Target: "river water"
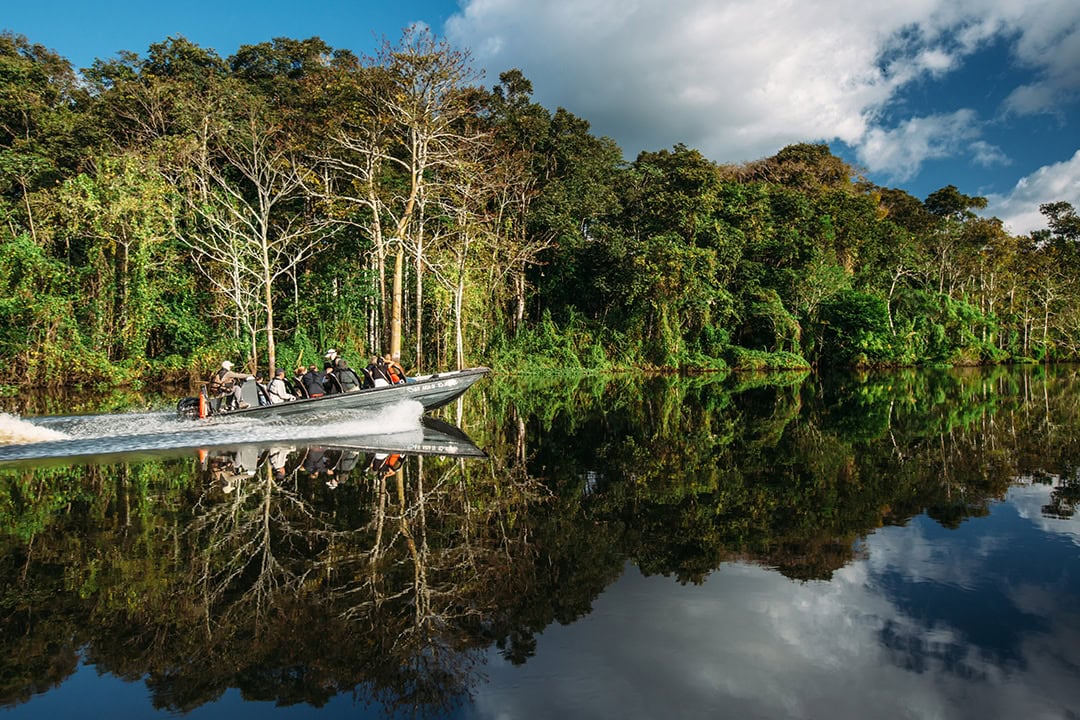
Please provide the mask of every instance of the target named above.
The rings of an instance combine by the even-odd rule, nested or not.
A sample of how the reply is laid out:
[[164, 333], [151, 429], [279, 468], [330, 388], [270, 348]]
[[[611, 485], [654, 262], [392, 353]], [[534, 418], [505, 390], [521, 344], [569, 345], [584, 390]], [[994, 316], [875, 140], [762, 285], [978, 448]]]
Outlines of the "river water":
[[488, 378], [432, 420], [406, 404], [375, 415], [331, 416], [290, 424], [178, 422], [167, 406], [60, 417], [9, 408], [0, 418], [0, 481], [3, 667], [0, 697], [8, 717], [160, 717], [719, 718], [1075, 718], [1080, 693], [1080, 379], [1076, 368], [1034, 368], [815, 376], [660, 378]]

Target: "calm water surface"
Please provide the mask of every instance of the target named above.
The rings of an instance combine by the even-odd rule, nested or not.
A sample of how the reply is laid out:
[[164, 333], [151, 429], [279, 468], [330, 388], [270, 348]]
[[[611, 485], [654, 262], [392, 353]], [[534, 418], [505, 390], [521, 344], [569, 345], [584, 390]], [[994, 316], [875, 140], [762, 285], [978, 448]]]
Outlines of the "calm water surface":
[[1074, 718], [1080, 705], [1080, 491], [1080, 379], [1074, 367], [820, 377], [530, 381], [490, 378], [432, 423], [406, 405], [377, 416], [333, 416], [300, 425], [179, 423], [166, 407], [61, 417], [10, 406], [0, 418], [0, 546], [3, 713], [10, 717], [158, 717], [737, 718]]

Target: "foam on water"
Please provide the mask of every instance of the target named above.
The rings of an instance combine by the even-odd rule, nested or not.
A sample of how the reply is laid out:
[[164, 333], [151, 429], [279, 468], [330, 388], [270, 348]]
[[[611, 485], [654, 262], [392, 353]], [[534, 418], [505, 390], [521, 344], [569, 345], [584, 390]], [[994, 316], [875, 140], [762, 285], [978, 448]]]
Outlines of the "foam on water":
[[318, 443], [325, 440], [415, 433], [422, 436], [421, 421], [424, 406], [414, 401], [405, 401], [376, 411], [340, 411], [291, 419], [260, 419], [242, 416], [217, 418], [207, 421], [181, 420], [170, 412], [45, 417], [28, 420], [5, 415], [0, 416], [0, 462], [36, 458], [52, 458], [168, 450], [172, 449], [257, 443], [299, 442]]
[[6, 445], [30, 443], [52, 440], [60, 440], [67, 437], [64, 433], [34, 424], [22, 419], [18, 416], [0, 412], [0, 445]]

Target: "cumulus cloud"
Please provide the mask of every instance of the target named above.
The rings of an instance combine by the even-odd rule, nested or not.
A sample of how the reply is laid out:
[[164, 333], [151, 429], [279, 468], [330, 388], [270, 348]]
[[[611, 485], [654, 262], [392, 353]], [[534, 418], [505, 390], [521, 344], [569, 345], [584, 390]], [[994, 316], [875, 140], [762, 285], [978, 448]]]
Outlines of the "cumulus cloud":
[[918, 0], [902, 3], [867, 3], [857, 0], [798, 3], [776, 0], [463, 0], [460, 12], [449, 19], [445, 33], [455, 43], [473, 50], [476, 60], [492, 73], [519, 67], [534, 83], [537, 100], [552, 109], [560, 105], [591, 122], [595, 132], [613, 137], [629, 156], [683, 142], [720, 162], [736, 162], [768, 156], [790, 142], [841, 141], [857, 150], [861, 159], [893, 177], [910, 177], [928, 159], [957, 154], [979, 163], [1002, 163], [1002, 150], [978, 144], [981, 120], [968, 107], [946, 107], [932, 117], [904, 119], [896, 106], [905, 89], [958, 69], [972, 53], [999, 39], [1008, 43], [1013, 57], [1028, 69], [1031, 82], [1015, 90], [1008, 107], [1017, 112], [1045, 111], [1051, 98], [1080, 89], [1080, 4], [1072, 0]]
[[1068, 202], [1080, 210], [1080, 149], [1069, 160], [1043, 167], [1018, 181], [1014, 188], [1008, 194], [992, 194], [987, 196], [988, 202], [986, 213], [1002, 219], [1009, 230], [1015, 234], [1025, 234], [1047, 227], [1046, 219], [1038, 210], [1040, 203], [1063, 201]]
[[857, 152], [860, 162], [871, 172], [880, 172], [895, 181], [907, 180], [916, 175], [925, 160], [947, 157], [957, 154], [959, 148], [978, 136], [975, 113], [969, 110], [960, 110], [952, 114], [912, 118], [890, 130], [875, 128], [868, 131], [858, 147]]
[[982, 140], [971, 143], [970, 148], [974, 162], [978, 165], [985, 167], [991, 167], [997, 165], [1007, 165], [1011, 164], [1011, 159], [998, 147]]
[[1059, 111], [1062, 103], [1075, 100], [1080, 92], [1080, 5], [1070, 0], [1061, 0], [1057, 2], [1035, 3], [1020, 10], [1017, 23], [1022, 29], [1015, 45], [1015, 55], [1020, 62], [1035, 71], [1036, 79], [1015, 89], [1006, 102], [1007, 109], [1020, 114], [1026, 114]]

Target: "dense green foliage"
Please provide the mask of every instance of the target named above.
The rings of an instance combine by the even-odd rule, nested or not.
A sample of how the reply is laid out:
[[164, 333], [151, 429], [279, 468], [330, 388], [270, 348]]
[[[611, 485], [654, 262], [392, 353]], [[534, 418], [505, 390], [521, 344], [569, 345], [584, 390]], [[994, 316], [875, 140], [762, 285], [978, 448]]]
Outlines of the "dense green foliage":
[[0, 360], [25, 383], [199, 377], [224, 356], [253, 368], [313, 359], [330, 344], [356, 359], [397, 346], [411, 368], [487, 363], [504, 368], [803, 368], [814, 365], [966, 364], [1077, 359], [1080, 354], [1080, 287], [1074, 281], [1080, 220], [1067, 202], [1045, 204], [1048, 229], [1023, 238], [1008, 234], [999, 221], [974, 214], [987, 203], [949, 185], [923, 199], [864, 182], [824, 145], [799, 144], [742, 167], [718, 165], [682, 144], [625, 161], [619, 148], [563, 108], [552, 113], [532, 101], [530, 81], [512, 69], [492, 88], [479, 87], [466, 55], [415, 29], [368, 61], [312, 38], [246, 45], [228, 59], [176, 37], [75, 73], [66, 60], [18, 35], [0, 34]]

